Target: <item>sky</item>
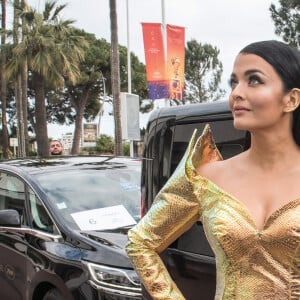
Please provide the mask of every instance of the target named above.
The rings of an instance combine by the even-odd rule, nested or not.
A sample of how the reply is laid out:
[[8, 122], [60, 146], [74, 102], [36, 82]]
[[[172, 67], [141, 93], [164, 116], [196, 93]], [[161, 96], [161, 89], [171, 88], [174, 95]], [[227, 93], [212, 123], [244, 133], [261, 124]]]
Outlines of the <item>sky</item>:
[[[278, 6], [279, 0], [171, 0], [116, 0], [117, 8], [119, 44], [127, 47], [139, 57], [140, 61], [145, 62], [141, 22], [156, 23], [164, 22], [168, 24], [185, 27], [185, 41], [196, 40], [200, 43], [208, 43], [220, 50], [219, 58], [223, 65], [223, 73], [221, 87], [229, 92], [228, 80], [230, 76], [235, 57], [240, 50], [249, 43], [262, 40], [281, 39], [273, 33], [275, 28], [268, 9], [272, 3]], [[104, 38], [110, 43], [109, 0], [59, 0], [58, 3], [67, 5], [62, 14], [62, 18], [75, 20], [75, 26], [95, 35], [98, 38]], [[59, 138], [61, 133], [73, 131], [73, 127], [67, 128], [57, 128], [49, 125], [49, 136]], [[28, 0], [29, 4], [41, 11], [44, 6], [45, 0]], [[164, 4], [164, 20], [162, 14], [162, 6]], [[110, 128], [107, 128], [109, 134], [114, 131]], [[101, 129], [105, 131], [105, 125]]]

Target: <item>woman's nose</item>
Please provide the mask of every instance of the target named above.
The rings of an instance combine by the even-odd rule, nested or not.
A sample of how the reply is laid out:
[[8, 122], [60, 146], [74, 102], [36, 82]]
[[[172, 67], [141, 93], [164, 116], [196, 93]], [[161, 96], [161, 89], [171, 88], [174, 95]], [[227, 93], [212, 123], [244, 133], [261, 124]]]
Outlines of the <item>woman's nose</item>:
[[234, 88], [231, 93], [231, 97], [235, 100], [242, 99], [244, 99], [244, 95], [245, 91], [242, 84], [240, 83], [238, 83]]

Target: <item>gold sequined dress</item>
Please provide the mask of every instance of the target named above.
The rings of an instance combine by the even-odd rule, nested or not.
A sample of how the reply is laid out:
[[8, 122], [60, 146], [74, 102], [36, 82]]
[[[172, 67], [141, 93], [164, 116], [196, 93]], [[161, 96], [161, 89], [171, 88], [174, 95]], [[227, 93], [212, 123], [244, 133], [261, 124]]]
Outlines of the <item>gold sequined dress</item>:
[[195, 133], [183, 158], [172, 176], [157, 196], [150, 210], [146, 215], [128, 234], [129, 242], [126, 248], [127, 253], [145, 286], [153, 299], [162, 300], [180, 300], [185, 299], [170, 276], [158, 254], [166, 248], [195, 222], [200, 220], [203, 224], [207, 238], [216, 256], [217, 282], [215, 300], [300, 300], [300, 198], [290, 202], [273, 213], [266, 222], [262, 230], [258, 230], [249, 212], [244, 204], [196, 172], [197, 167], [203, 163], [222, 159], [214, 143], [208, 124], [195, 144]]

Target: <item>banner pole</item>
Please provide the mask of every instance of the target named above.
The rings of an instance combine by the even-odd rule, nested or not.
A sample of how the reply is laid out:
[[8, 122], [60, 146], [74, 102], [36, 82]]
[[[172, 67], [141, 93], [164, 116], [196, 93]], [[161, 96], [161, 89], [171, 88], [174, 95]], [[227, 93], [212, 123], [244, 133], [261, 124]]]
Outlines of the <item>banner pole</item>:
[[128, 83], [128, 93], [131, 93], [131, 65], [130, 48], [130, 34], [129, 17], [129, 0], [126, 0], [127, 10], [127, 59]]
[[166, 61], [167, 59], [167, 40], [166, 31], [165, 14], [165, 0], [161, 0], [162, 12], [162, 29], [163, 39], [164, 55]]
[[[167, 66], [167, 37], [166, 30], [165, 13], [165, 0], [161, 0], [162, 14], [162, 30], [163, 42], [164, 56], [165, 62], [165, 66]], [[165, 103], [165, 107], [168, 107], [169, 105], [169, 99], [165, 98], [164, 103]]]

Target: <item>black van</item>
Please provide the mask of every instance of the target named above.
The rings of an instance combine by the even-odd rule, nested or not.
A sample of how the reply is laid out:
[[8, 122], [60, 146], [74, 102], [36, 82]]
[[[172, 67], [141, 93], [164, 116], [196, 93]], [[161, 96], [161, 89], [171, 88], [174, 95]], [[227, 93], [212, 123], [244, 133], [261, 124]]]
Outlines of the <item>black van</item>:
[[[228, 158], [243, 151], [245, 142], [246, 133], [243, 131], [238, 131], [233, 127], [232, 114], [228, 105], [228, 101], [218, 101], [211, 103], [203, 103], [157, 109], [150, 116], [147, 126], [144, 141], [144, 148], [143, 155], [145, 159], [142, 166], [142, 179], [143, 213], [146, 213], [150, 207], [156, 195], [166, 182], [173, 172], [180, 161], [186, 149], [194, 129], [198, 129], [198, 135], [200, 135], [206, 123], [210, 124], [216, 144], [224, 159]], [[162, 255], [162, 257], [172, 277], [184, 295], [187, 300], [198, 300], [200, 296], [202, 300], [207, 300], [214, 299], [215, 289], [215, 260], [214, 255], [206, 239], [201, 223], [197, 222], [189, 231], [184, 234], [169, 247]], [[145, 292], [144, 299], [150, 299]]]

